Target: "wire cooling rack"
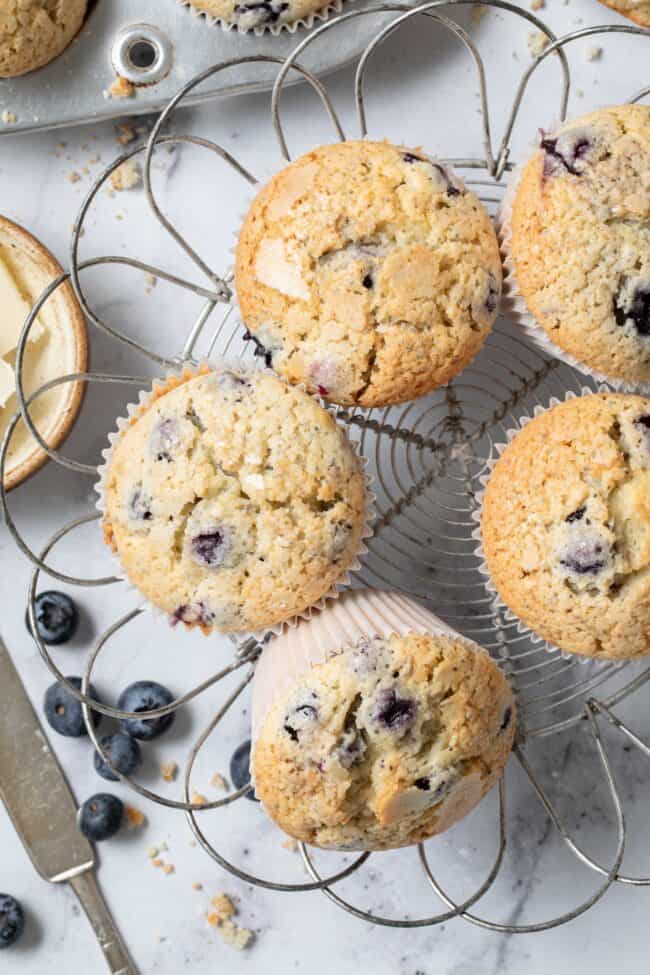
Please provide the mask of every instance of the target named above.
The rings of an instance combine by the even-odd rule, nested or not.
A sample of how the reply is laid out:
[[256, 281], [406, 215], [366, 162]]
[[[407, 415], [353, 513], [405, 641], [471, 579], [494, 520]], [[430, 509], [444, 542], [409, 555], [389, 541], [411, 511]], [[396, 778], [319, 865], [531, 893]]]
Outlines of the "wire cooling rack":
[[[611, 710], [649, 682], [650, 669], [632, 663], [587, 661], [565, 655], [522, 629], [485, 587], [472, 537], [480, 480], [498, 444], [520, 414], [593, 384], [565, 365], [528, 346], [508, 322], [499, 320], [480, 355], [445, 388], [413, 403], [384, 409], [331, 408], [367, 459], [375, 480], [378, 516], [359, 577], [364, 584], [405, 590], [429, 605], [449, 623], [490, 650], [511, 679], [520, 706], [515, 757], [571, 856], [593, 871], [596, 887], [589, 897], [565, 913], [536, 923], [515, 925], [477, 915], [469, 909], [492, 887], [502, 866], [507, 837], [503, 782], [499, 785], [498, 850], [488, 875], [470, 897], [459, 903], [448, 894], [434, 875], [423, 844], [417, 849], [426, 880], [446, 908], [439, 913], [411, 919], [387, 917], [362, 909], [339, 895], [334, 885], [358, 871], [370, 855], [366, 852], [331, 876], [321, 876], [307, 847], [299, 847], [311, 880], [295, 884], [275, 882], [252, 874], [228, 860], [204, 834], [198, 818], [241, 799], [248, 790], [246, 786], [217, 801], [200, 804], [190, 801], [192, 774], [199, 751], [252, 679], [261, 644], [251, 638], [235, 642], [233, 660], [217, 674], [151, 716], [169, 714], [236, 671], [241, 678], [193, 747], [184, 774], [184, 795], [179, 801], [160, 796], [127, 777], [115, 773], [142, 797], [185, 812], [193, 833], [208, 855], [238, 878], [267, 889], [298, 892], [320, 889], [332, 902], [360, 919], [390, 927], [420, 927], [438, 924], [455, 917], [494, 931], [513, 933], [539, 931], [561, 925], [587, 911], [615, 883], [650, 886], [650, 878], [625, 876], [620, 872], [626, 835], [622, 805], [597, 720], [603, 717], [648, 758], [650, 750]], [[499, 148], [493, 150], [484, 65], [471, 37], [438, 8], [464, 5], [474, 0], [433, 1], [414, 8], [396, 2], [352, 10], [310, 32], [285, 61], [265, 55], [219, 62], [187, 83], [158, 117], [147, 142], [123, 153], [106, 169], [87, 194], [73, 228], [69, 270], [51, 283], [33, 307], [21, 334], [16, 353], [18, 412], [8, 425], [0, 452], [0, 486], [10, 439], [20, 417], [52, 460], [77, 474], [96, 479], [96, 468], [65, 456], [44, 443], [29, 415], [29, 405], [46, 391], [65, 382], [119, 384], [141, 388], [151, 381], [130, 375], [78, 373], [50, 381], [26, 398], [22, 373], [27, 338], [38, 313], [57, 288], [69, 279], [90, 323], [112, 339], [142, 353], [162, 370], [192, 361], [199, 339], [211, 329], [208, 353], [254, 355], [234, 307], [230, 276], [208, 266], [160, 209], [152, 188], [151, 171], [155, 148], [170, 143], [193, 144], [215, 153], [253, 187], [259, 181], [228, 152], [213, 141], [193, 135], [164, 135], [164, 127], [179, 105], [204, 81], [241, 63], [279, 65], [272, 96], [272, 119], [282, 157], [290, 160], [279, 111], [286, 76], [297, 72], [317, 93], [339, 139], [346, 137], [323, 82], [300, 65], [299, 56], [319, 37], [353, 18], [392, 13], [396, 16], [378, 32], [359, 58], [354, 87], [360, 138], [366, 135], [364, 84], [368, 63], [385, 39], [413, 17], [426, 17], [461, 43], [473, 61], [479, 86], [482, 121], [482, 154], [476, 158], [448, 159], [494, 214], [501, 200], [506, 172], [512, 168], [509, 145], [523, 95], [534, 72], [553, 53], [562, 81], [559, 117], [566, 117], [570, 80], [566, 47], [579, 38], [616, 33], [642, 36], [650, 44], [650, 32], [628, 25], [583, 28], [558, 39], [535, 15], [503, 0], [484, 0], [484, 4], [521, 18], [546, 35], [549, 44], [523, 73]], [[146, 198], [155, 217], [208, 280], [203, 286], [138, 260], [113, 255], [80, 261], [79, 242], [90, 207], [112, 172], [125, 161], [142, 154]], [[580, 725], [591, 736], [598, 758], [592, 773], [607, 785], [616, 812], [615, 854], [609, 866], [600, 864], [576, 843], [530, 765], [526, 743]], [[166, 358], [110, 326], [93, 310], [82, 287], [82, 273], [89, 268], [120, 263], [147, 272], [205, 300], [176, 358]], [[120, 582], [112, 577], [84, 579], [65, 574], [48, 563], [50, 553], [66, 536], [100, 516], [94, 511], [61, 527], [37, 553], [28, 546], [11, 515], [6, 492], [0, 487], [1, 506], [12, 538], [34, 565], [27, 598], [32, 633], [37, 634], [34, 601], [41, 572], [70, 585], [94, 587]], [[97, 750], [102, 751], [89, 718], [87, 691], [96, 661], [114, 635], [143, 611], [136, 608], [116, 621], [94, 642], [80, 691], [66, 683], [69, 692], [83, 703], [88, 731]], [[35, 638], [44, 661], [57, 680], [67, 683], [39, 636]], [[93, 708], [118, 720], [135, 715], [92, 701]], [[637, 102], [650, 93], [647, 86], [629, 99]]]

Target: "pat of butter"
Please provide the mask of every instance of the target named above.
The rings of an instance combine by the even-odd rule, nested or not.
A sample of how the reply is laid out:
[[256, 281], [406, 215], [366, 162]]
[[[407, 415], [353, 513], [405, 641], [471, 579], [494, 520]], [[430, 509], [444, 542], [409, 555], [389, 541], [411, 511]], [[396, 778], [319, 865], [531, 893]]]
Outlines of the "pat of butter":
[[[30, 305], [22, 295], [9, 269], [0, 257], [0, 357], [4, 357], [16, 348], [21, 331], [30, 309]], [[30, 331], [30, 341], [36, 341], [44, 331], [38, 320], [33, 325]]]
[[10, 365], [4, 360], [0, 358], [0, 408], [4, 407], [16, 389], [14, 371]]

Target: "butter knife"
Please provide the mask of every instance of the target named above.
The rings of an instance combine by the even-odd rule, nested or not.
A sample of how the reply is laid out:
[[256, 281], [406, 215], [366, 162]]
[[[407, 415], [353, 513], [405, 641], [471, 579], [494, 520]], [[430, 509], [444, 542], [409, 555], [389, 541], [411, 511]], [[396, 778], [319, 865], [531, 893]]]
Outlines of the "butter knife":
[[77, 806], [57, 760], [49, 744], [2, 638], [0, 638], [0, 796], [35, 868], [44, 879], [53, 883], [69, 882], [91, 924], [112, 975], [137, 975], [137, 971], [119, 934], [98, 886], [95, 873], [96, 862], [93, 847], [77, 828]]

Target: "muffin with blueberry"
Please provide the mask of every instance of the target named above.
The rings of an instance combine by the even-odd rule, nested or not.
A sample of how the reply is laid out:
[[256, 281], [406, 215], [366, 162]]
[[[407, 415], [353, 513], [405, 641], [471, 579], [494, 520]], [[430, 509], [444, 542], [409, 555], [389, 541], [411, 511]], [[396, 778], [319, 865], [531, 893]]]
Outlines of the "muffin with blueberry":
[[250, 0], [250, 2], [239, 2], [239, 0], [189, 0], [190, 6], [195, 10], [206, 15], [227, 26], [235, 27], [242, 32], [266, 30], [310, 21], [314, 16], [324, 12], [327, 8], [333, 5], [333, 0]]
[[374, 407], [409, 401], [444, 384], [460, 372], [482, 346], [496, 316], [501, 290], [501, 264], [496, 236], [485, 207], [448, 168], [417, 150], [407, 150], [390, 144], [364, 141], [323, 146], [305, 155], [278, 173], [254, 199], [239, 237], [236, 259], [236, 286], [243, 321], [260, 352], [280, 375], [338, 404]]
[[252, 765], [256, 795], [275, 822], [294, 838], [316, 846], [333, 849], [383, 850], [414, 844], [447, 829], [471, 811], [501, 776], [512, 747], [515, 723], [514, 697], [506, 678], [488, 654], [453, 631], [412, 600], [395, 593], [347, 591], [341, 598], [265, 647], [256, 671], [253, 695], [253, 740]]
[[44, 66], [64, 51], [81, 28], [87, 8], [87, 0], [4, 0], [0, 5], [0, 77], [15, 77]]
[[637, 657], [650, 653], [650, 399], [634, 395], [599, 393], [568, 400], [537, 416], [516, 435], [496, 463], [485, 492], [482, 515], [482, 536], [487, 569], [501, 598], [527, 626], [562, 649], [585, 656], [618, 659]]
[[617, 382], [636, 385], [650, 382], [650, 143], [650, 105], [628, 105], [600, 110], [541, 135], [539, 149], [521, 172], [510, 213], [504, 215], [505, 258], [512, 263], [516, 288], [533, 318], [557, 347], [595, 374]]
[[115, 437], [102, 474], [100, 489], [105, 540], [112, 546], [129, 581], [173, 622], [224, 632], [251, 631], [275, 626], [307, 609], [337, 585], [356, 561], [366, 523], [366, 485], [360, 462], [343, 431], [317, 402], [265, 371], [222, 367], [174, 378], [154, 389]]

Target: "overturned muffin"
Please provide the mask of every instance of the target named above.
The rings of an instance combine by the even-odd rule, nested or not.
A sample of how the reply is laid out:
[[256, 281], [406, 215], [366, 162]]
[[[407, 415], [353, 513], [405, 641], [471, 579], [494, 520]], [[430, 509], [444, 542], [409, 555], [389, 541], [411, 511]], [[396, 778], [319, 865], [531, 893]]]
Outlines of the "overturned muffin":
[[4, 0], [0, 6], [0, 77], [15, 77], [43, 66], [58, 56], [71, 42], [81, 27], [85, 16], [87, 4], [86, 0], [11, 0]]
[[356, 560], [366, 522], [366, 486], [360, 463], [344, 432], [323, 408], [302, 391], [290, 387], [265, 371], [221, 368], [167, 380], [136, 412], [114, 441], [100, 485], [106, 541], [113, 547], [130, 582], [175, 622], [223, 632], [238, 632], [273, 627], [306, 609], [334, 587]]
[[289, 165], [272, 179], [253, 202], [237, 243], [236, 286], [243, 320], [259, 351], [280, 375], [339, 404], [374, 407], [412, 400], [446, 383], [463, 369], [484, 343], [496, 316], [501, 290], [501, 263], [495, 234], [485, 207], [448, 168], [423, 154], [384, 143], [348, 142], [320, 147]]
[[199, 12], [204, 13], [224, 24], [236, 27], [242, 32], [278, 27], [306, 20], [329, 6], [330, 0], [241, 0], [189, 0], [189, 5]]
[[486, 489], [482, 517], [482, 536], [488, 571], [502, 599], [525, 624], [562, 649], [583, 655], [616, 659], [642, 656], [650, 652], [650, 400], [639, 396], [604, 393], [571, 399], [537, 416], [516, 435], [495, 466]]
[[472, 810], [501, 775], [512, 746], [515, 722], [513, 695], [506, 679], [489, 655], [454, 632], [430, 613], [403, 595], [368, 591], [344, 593], [338, 601], [270, 643], [258, 664], [253, 691], [253, 771], [256, 794], [277, 824], [295, 838], [322, 848], [380, 850], [410, 845], [444, 831]]
[[600, 110], [568, 123], [551, 133], [542, 133], [540, 147], [524, 169], [516, 190], [511, 216], [504, 226], [506, 260], [511, 257], [518, 289], [535, 320], [558, 347], [598, 375], [619, 382], [634, 384], [650, 382], [650, 137], [650, 105], [628, 105]]

